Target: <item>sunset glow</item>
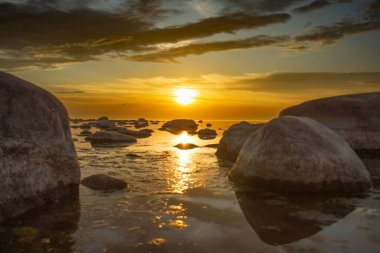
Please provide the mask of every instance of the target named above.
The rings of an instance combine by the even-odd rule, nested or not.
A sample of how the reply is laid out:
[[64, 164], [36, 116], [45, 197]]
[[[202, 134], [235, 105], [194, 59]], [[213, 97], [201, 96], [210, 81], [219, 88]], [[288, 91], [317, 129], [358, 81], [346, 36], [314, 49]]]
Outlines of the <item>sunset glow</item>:
[[188, 105], [194, 103], [197, 92], [194, 90], [192, 89], [182, 88], [174, 91], [175, 99], [176, 102], [182, 105]]

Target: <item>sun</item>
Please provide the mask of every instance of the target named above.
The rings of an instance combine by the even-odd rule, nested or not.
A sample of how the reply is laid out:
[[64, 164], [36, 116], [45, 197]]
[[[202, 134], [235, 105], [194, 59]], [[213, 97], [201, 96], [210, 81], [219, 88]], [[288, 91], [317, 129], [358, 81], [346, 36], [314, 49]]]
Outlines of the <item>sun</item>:
[[186, 88], [179, 88], [181, 89], [177, 89], [174, 91], [175, 101], [179, 104], [184, 105], [188, 105], [194, 103], [197, 93], [195, 90]]

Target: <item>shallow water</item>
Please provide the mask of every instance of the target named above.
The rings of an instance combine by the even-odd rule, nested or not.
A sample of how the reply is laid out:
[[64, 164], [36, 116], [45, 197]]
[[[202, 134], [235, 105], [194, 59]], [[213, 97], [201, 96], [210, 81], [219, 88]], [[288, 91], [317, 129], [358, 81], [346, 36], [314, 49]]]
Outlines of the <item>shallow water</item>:
[[80, 186], [79, 199], [72, 199], [61, 204], [53, 205], [35, 210], [0, 227], [0, 252], [180, 252], [367, 252], [380, 252], [380, 190], [375, 189], [365, 197], [360, 197], [284, 196], [269, 194], [256, 194], [238, 191], [226, 176], [233, 164], [223, 161], [218, 161], [214, 154], [216, 150], [205, 145], [219, 142], [222, 132], [230, 125], [237, 122], [213, 122], [213, 129], [218, 129], [219, 136], [213, 140], [201, 140], [196, 136], [190, 136], [188, 140], [200, 147], [190, 150], [180, 150], [174, 147], [185, 137], [156, 130], [158, 126], [148, 127], [155, 130], [151, 137], [144, 139], [138, 139], [138, 143], [122, 147], [93, 147], [77, 134], [82, 130], [73, 129], [83, 177], [98, 173], [103, 173], [126, 180], [129, 185], [128, 190], [112, 192], [99, 192]]

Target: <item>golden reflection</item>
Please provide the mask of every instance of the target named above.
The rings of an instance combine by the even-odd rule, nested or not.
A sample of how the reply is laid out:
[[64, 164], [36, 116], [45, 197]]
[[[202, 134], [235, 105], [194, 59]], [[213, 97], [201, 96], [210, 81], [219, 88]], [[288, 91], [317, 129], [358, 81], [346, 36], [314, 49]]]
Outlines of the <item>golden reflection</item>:
[[181, 143], [186, 144], [191, 142], [193, 138], [189, 136], [187, 132], [185, 131], [183, 131], [181, 135], [177, 138], [177, 143]]
[[155, 238], [147, 242], [147, 244], [158, 246], [160, 246], [166, 243], [167, 241], [166, 239], [159, 237], [157, 238]]

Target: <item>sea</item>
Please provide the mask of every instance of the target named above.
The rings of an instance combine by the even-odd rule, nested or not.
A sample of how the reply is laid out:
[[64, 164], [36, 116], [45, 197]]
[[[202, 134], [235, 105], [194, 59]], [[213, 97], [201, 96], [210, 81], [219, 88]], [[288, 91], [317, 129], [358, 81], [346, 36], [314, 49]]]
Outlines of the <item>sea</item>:
[[[258, 252], [263, 253], [292, 252], [307, 253], [328, 252], [335, 253], [380, 252], [380, 187], [374, 187], [368, 194], [361, 196], [282, 195], [271, 193], [255, 193], [243, 190], [228, 180], [228, 173], [234, 164], [215, 156], [216, 148], [208, 144], [217, 144], [227, 128], [239, 121], [205, 121], [200, 125], [200, 129], [205, 128], [207, 122], [219, 133], [215, 139], [201, 140], [198, 136], [184, 133], [177, 135], [158, 130], [161, 124], [146, 127], [155, 131], [150, 138], [139, 139], [135, 144], [120, 146], [93, 146], [80, 135], [81, 129], [71, 129], [80, 164], [82, 178], [99, 173], [103, 173], [128, 182], [128, 189], [116, 191], [96, 191], [81, 185], [79, 189], [79, 196], [35, 209], [0, 226], [0, 251], [4, 253], [25, 252], [31, 253], [38, 252], [76, 252], [91, 253], [164, 252], [214, 253], [228, 252], [233, 253]], [[195, 149], [185, 150], [178, 149], [174, 146], [182, 141], [198, 145]], [[91, 132], [99, 130], [92, 127]], [[135, 129], [130, 124], [128, 128]]]

